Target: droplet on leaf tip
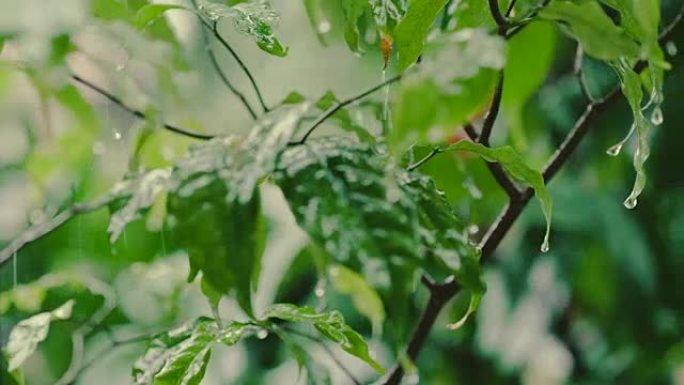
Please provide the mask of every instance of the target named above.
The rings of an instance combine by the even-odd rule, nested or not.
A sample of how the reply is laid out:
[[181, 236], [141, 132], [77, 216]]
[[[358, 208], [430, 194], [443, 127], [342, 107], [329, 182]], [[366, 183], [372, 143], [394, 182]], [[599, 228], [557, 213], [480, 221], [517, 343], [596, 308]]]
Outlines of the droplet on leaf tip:
[[257, 333], [256, 335], [258, 339], [263, 340], [267, 338], [268, 336], [268, 331], [264, 329], [260, 329]]
[[630, 196], [623, 202], [624, 206], [628, 209], [634, 209], [637, 205], [637, 198], [632, 196]]
[[655, 125], [660, 125], [662, 124], [664, 119], [662, 110], [660, 106], [656, 106], [653, 110], [651, 116], [651, 122]]
[[612, 146], [606, 150], [606, 154], [610, 156], [615, 156], [619, 155], [623, 146], [623, 142], [621, 142]]
[[545, 253], [549, 251], [550, 247], [549, 246], [549, 242], [548, 238], [549, 237], [545, 238], [540, 248], [541, 252]]

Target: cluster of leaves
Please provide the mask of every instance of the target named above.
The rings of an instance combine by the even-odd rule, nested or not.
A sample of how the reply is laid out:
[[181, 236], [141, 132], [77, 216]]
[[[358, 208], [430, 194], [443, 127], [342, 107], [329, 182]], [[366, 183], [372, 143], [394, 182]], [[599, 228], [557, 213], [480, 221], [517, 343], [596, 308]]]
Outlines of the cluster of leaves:
[[[470, 298], [465, 314], [458, 314], [457, 326], [476, 308], [485, 290], [479, 263], [479, 250], [469, 241], [465, 223], [430, 177], [401, 162], [416, 144], [445, 145], [453, 128], [476, 119], [491, 99], [502, 71], [515, 80], [521, 70], [514, 57], [551, 27], [535, 19], [553, 21], [577, 40], [585, 53], [614, 67], [633, 113], [638, 145], [634, 160], [638, 180], [624, 205], [633, 208], [645, 182], [643, 165], [649, 153], [647, 137], [649, 124], [642, 110], [653, 107], [652, 124], [661, 122], [662, 74], [668, 66], [658, 45], [659, 1], [649, 0], [627, 2], [586, 0], [518, 1], [511, 6], [510, 32], [506, 35], [480, 0], [351, 0], [338, 3], [344, 17], [344, 38], [352, 51], [359, 54], [377, 42], [386, 68], [402, 76], [393, 101], [387, 101], [382, 115], [390, 129], [385, 138], [356, 122], [348, 109], [331, 93], [313, 100], [292, 92], [281, 105], [260, 117], [246, 135], [221, 136], [192, 147], [184, 158], [165, 168], [138, 170], [139, 161], [127, 178], [109, 193], [111, 242], [115, 242], [128, 224], [150, 212], [161, 217], [176, 246], [189, 255], [189, 282], [201, 274], [201, 287], [216, 314], [223, 295], [234, 298], [245, 313], [247, 321], [200, 318], [153, 338], [144, 356], [135, 365], [133, 373], [135, 384], [199, 384], [215, 344], [234, 345], [247, 335], [272, 332], [286, 342], [311, 381], [317, 377], [303, 349], [294, 343], [281, 321], [311, 326], [323, 337], [382, 373], [384, 368], [372, 357], [366, 344], [337, 311], [321, 312], [293, 305], [274, 304], [259, 316], [253, 309], [252, 297], [257, 285], [267, 233], [261, 205], [260, 186], [267, 183], [280, 188], [298, 224], [321, 252], [320, 263], [338, 291], [353, 296], [355, 306], [376, 325], [386, 322], [397, 347], [405, 344], [411, 324], [411, 299], [421, 274], [441, 279], [453, 276]], [[188, 6], [132, 1], [94, 0], [90, 9], [109, 33], [125, 35], [133, 29], [146, 39], [177, 47], [178, 43], [163, 14], [177, 9], [194, 13], [205, 27], [228, 17], [238, 31], [251, 36], [262, 50], [279, 57], [289, 52], [272, 31], [278, 15], [266, 1], [202, 2]], [[49, 57], [23, 68], [43, 94], [56, 96], [91, 131], [95, 114], [73, 85], [67, 84], [66, 55], [79, 49], [70, 35], [79, 25], [63, 27], [57, 22]], [[473, 153], [488, 162], [499, 163], [512, 178], [530, 185], [541, 203], [547, 224], [542, 250], [547, 251], [552, 205], [542, 177], [513, 146], [493, 147], [465, 140], [438, 149]], [[69, 318], [69, 303], [49, 313], [41, 313], [16, 325], [5, 353], [13, 372], [47, 335], [50, 322]], [[295, 138], [304, 122], [320, 113], [343, 132], [299, 142]], [[544, 68], [503, 97], [514, 117], [544, 76]], [[160, 83], [168, 84], [171, 72], [185, 70], [188, 64], [180, 54], [170, 62], [155, 62]], [[319, 33], [321, 23], [329, 23], [323, 1], [308, 0], [304, 3]], [[159, 126], [157, 108], [149, 105], [145, 111], [151, 129]], [[47, 82], [40, 73], [45, 68], [62, 70], [60, 80]], [[0, 32], [13, 41], [31, 38], [19, 29]], [[619, 25], [606, 13], [607, 6], [620, 14]], [[90, 131], [88, 140], [78, 139], [90, 148], [96, 135]], [[635, 68], [640, 61], [649, 64], [641, 74]], [[143, 134], [136, 147], [139, 151], [149, 136]], [[499, 1], [501, 9], [509, 9], [509, 1]], [[644, 88], [651, 97], [645, 104]]]

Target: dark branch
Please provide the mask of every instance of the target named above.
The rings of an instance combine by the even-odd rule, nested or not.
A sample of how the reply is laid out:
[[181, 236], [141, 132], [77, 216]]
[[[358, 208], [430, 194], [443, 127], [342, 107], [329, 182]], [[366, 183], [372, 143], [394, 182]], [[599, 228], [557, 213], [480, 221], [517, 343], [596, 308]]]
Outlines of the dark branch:
[[201, 33], [205, 46], [207, 52], [210, 59], [211, 63], [217, 74], [220, 78], [224, 84], [235, 96], [239, 98], [241, 102], [247, 110], [251, 117], [255, 120], [257, 119], [257, 114], [247, 100], [243, 93], [238, 90], [229, 80], [227, 76], [223, 71], [218, 61], [214, 51], [211, 46], [206, 30], [203, 28], [201, 28]]
[[290, 145], [300, 145], [305, 143], [308, 138], [313, 132], [314, 130], [342, 108], [359, 100], [379, 90], [388, 85], [398, 81], [402, 78], [403, 74], [399, 74], [382, 82], [375, 86], [357, 95], [339, 102], [334, 105], [327, 110], [318, 118], [313, 122], [299, 141], [291, 142]]
[[[100, 87], [78, 75], [75, 74], [71, 76], [73, 80], [83, 85], [105, 97], [109, 100], [136, 117], [142, 119], [146, 119], [146, 115], [142, 112], [128, 106], [119, 98]], [[194, 132], [165, 123], [162, 126], [167, 130], [182, 135], [196, 139], [207, 140], [214, 138], [214, 135], [203, 134]]]
[[[406, 351], [407, 356], [412, 362], [416, 361], [429, 333], [433, 326], [440, 312], [449, 301], [458, 291], [458, 285], [453, 278], [449, 279], [443, 283], [436, 283], [426, 276], [423, 276], [422, 281], [430, 292], [428, 303], [422, 314], [418, 324], [415, 329]], [[403, 377], [404, 373], [403, 367], [398, 363], [393, 369], [385, 380], [380, 383], [384, 385], [398, 385]]]
[[498, 115], [503, 93], [504, 74], [503, 70], [499, 72], [499, 76], [490, 108], [484, 121], [478, 141], [480, 143], [486, 146], [489, 146], [489, 141], [494, 124]]
[[509, 5], [507, 10], [506, 11], [505, 16], [506, 18], [510, 17], [513, 11], [516, 4], [517, 0], [512, 0]]
[[503, 36], [508, 26], [508, 23], [506, 19], [502, 14], [499, 8], [498, 0], [488, 0], [489, 9], [492, 16], [497, 25], [499, 30], [499, 34]]
[[210, 24], [200, 16], [200, 20], [204, 27], [211, 31], [220, 43], [231, 55], [248, 78], [254, 90], [258, 100], [264, 112], [270, 111], [265, 102], [258, 86], [251, 72], [234, 49], [232, 47], [222, 36], [219, 32], [217, 22]]
[[575, 57], [574, 66], [574, 73], [577, 78], [582, 93], [592, 104], [595, 100], [591, 93], [591, 92], [587, 83], [583, 68], [583, 61], [584, 55], [583, 50], [581, 44], [578, 43]]

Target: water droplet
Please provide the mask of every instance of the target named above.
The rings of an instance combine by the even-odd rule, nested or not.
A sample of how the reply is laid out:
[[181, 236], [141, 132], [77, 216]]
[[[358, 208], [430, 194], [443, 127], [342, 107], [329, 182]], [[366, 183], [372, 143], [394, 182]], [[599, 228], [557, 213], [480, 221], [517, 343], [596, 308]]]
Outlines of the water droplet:
[[117, 70], [115, 71], [122, 72], [126, 67], [126, 63], [120, 63], [122, 64], [118, 64], [115, 69]]
[[606, 154], [610, 156], [618, 156], [623, 146], [623, 141], [612, 146], [606, 150]]
[[550, 247], [549, 248], [549, 243], [548, 238], [545, 238], [540, 248], [541, 252], [545, 253], [549, 251]]
[[322, 34], [326, 34], [326, 33], [330, 32], [331, 28], [331, 23], [326, 20], [324, 20], [320, 22], [318, 26], [318, 32]]
[[665, 45], [665, 49], [668, 55], [673, 56], [677, 55], [678, 49], [676, 45], [673, 41], [668, 41]]
[[267, 338], [269, 333], [268, 332], [268, 331], [264, 329], [260, 329], [257, 333], [256, 335], [258, 339], [263, 340]]
[[664, 119], [662, 110], [660, 106], [656, 106], [653, 110], [651, 116], [651, 122], [655, 125], [660, 125], [662, 124]]
[[419, 384], [420, 378], [417, 372], [414, 372], [406, 376], [405, 380], [405, 384], [408, 385], [415, 385]]
[[468, 226], [468, 232], [472, 235], [477, 234], [479, 231], [479, 227], [475, 224], [470, 224], [472, 225]]
[[637, 200], [635, 197], [631, 196], [624, 201], [624, 206], [628, 209], [634, 209], [637, 205]]
[[123, 137], [122, 133], [118, 131], [114, 131], [114, 139], [117, 140], [121, 140]]

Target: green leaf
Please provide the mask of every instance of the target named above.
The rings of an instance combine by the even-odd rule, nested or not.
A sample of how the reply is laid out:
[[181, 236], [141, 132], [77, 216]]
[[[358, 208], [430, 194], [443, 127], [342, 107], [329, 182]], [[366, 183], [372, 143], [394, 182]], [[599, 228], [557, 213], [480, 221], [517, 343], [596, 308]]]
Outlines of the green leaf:
[[420, 55], [423, 49], [424, 42], [437, 16], [448, 0], [412, 0], [404, 17], [397, 26], [394, 33], [394, 40], [397, 48], [399, 61], [398, 66], [399, 71], [403, 71], [415, 62]]
[[532, 95], [538, 91], [546, 79], [554, 59], [556, 42], [556, 32], [551, 23], [547, 22], [532, 22], [519, 33], [509, 40], [507, 57], [506, 61], [502, 100], [502, 108], [505, 113], [509, 127], [510, 135], [515, 147], [523, 152], [527, 145], [523, 117], [523, 110]]
[[283, 57], [287, 55], [288, 49], [282, 45], [280, 41], [273, 35], [273, 25], [277, 22], [279, 15], [276, 11], [272, 9], [266, 0], [254, 0], [249, 2], [237, 4], [233, 6], [227, 6], [223, 4], [205, 0], [200, 2], [199, 8], [207, 17], [213, 20], [219, 20], [220, 18], [227, 17], [233, 21], [236, 30], [252, 37], [256, 40], [257, 45], [263, 50], [273, 55]]
[[477, 154], [483, 158], [487, 162], [499, 162], [509, 174], [514, 178], [528, 184], [534, 189], [536, 197], [540, 202], [542, 210], [546, 219], [546, 231], [541, 249], [544, 252], [548, 251], [549, 236], [552, 211], [552, 200], [546, 189], [543, 176], [537, 171], [529, 167], [521, 156], [516, 150], [509, 146], [504, 146], [495, 148], [491, 148], [467, 140], [463, 140], [448, 147], [447, 150], [452, 151], [465, 151]]
[[354, 52], [362, 52], [361, 45], [361, 39], [358, 24], [359, 19], [365, 12], [369, 5], [368, 0], [348, 0], [341, 3], [344, 12], [345, 20], [344, 38], [349, 48]]
[[171, 4], [147, 4], [138, 10], [136, 14], [135, 21], [135, 26], [139, 29], [143, 29], [158, 19], [163, 16], [164, 12], [170, 10], [177, 9], [188, 10], [183, 6]]
[[392, 104], [393, 118], [393, 127], [387, 138], [391, 152], [395, 155], [402, 154], [410, 145], [433, 142], [441, 142], [453, 134], [456, 127], [468, 120], [489, 101], [496, 81], [496, 70], [503, 68], [505, 61], [505, 42], [501, 38], [481, 29], [464, 29], [447, 36], [437, 39], [426, 46], [421, 65], [401, 82], [399, 91]]
[[633, 120], [632, 127], [626, 137], [619, 143], [608, 151], [610, 155], [617, 155], [623, 145], [635, 130], [637, 133], [637, 147], [633, 159], [633, 164], [636, 172], [636, 176], [633, 188], [629, 195], [624, 202], [625, 208], [632, 209], [636, 207], [638, 198], [646, 184], [646, 176], [644, 165], [650, 154], [650, 148], [648, 138], [650, 126], [648, 121], [643, 114], [641, 107], [641, 103], [643, 98], [643, 92], [641, 80], [638, 74], [632, 70], [630, 64], [624, 61], [620, 61], [613, 65], [620, 78], [622, 92], [628, 102], [633, 114]]
[[32, 355], [40, 343], [46, 339], [52, 322], [59, 320], [65, 320], [71, 317], [74, 304], [74, 300], [69, 300], [61, 306], [50, 312], [39, 313], [27, 319], [20, 321], [10, 332], [7, 344], [4, 350], [8, 358], [8, 371], [11, 372], [20, 367], [28, 357]]
[[569, 26], [575, 37], [581, 44], [586, 53], [599, 59], [607, 61], [625, 57], [635, 58], [639, 56], [639, 46], [624, 29], [614, 24], [610, 18], [603, 10], [597, 1], [593, 0], [579, 2], [555, 0], [549, 4], [539, 12], [539, 17], [563, 23]]
[[290, 304], [275, 304], [268, 308], [264, 314], [264, 319], [278, 319], [290, 322], [301, 323], [307, 323], [313, 325], [324, 337], [333, 342], [339, 344], [344, 351], [361, 359], [379, 373], [384, 373], [384, 368], [376, 361], [372, 358], [365, 342], [359, 334], [346, 324], [341, 313], [337, 311], [318, 313], [313, 309], [306, 307], [300, 307]]
[[331, 282], [334, 288], [337, 292], [351, 296], [355, 307], [361, 314], [369, 318], [373, 326], [373, 330], [380, 331], [385, 318], [385, 312], [382, 301], [378, 294], [366, 281], [362, 276], [351, 270], [341, 265], [335, 265], [330, 268], [328, 273]]
[[231, 346], [238, 342], [244, 334], [247, 326], [241, 323], [233, 322], [220, 329], [214, 320], [206, 318], [201, 318], [156, 336], [152, 341], [146, 352], [135, 364], [133, 368], [133, 379], [135, 385], [198, 385], [204, 376], [205, 370], [211, 355], [211, 349], [215, 343], [222, 343]]
[[369, 0], [371, 7], [374, 19], [379, 30], [386, 32], [391, 34], [397, 24], [404, 16], [407, 11], [407, 1], [403, 0]]
[[394, 304], [386, 310], [393, 312], [388, 317], [397, 329], [397, 337], [405, 335], [409, 308], [408, 301], [414, 291], [419, 270], [424, 269], [437, 279], [455, 274], [463, 286], [472, 287], [475, 292], [484, 290], [480, 277], [477, 253], [464, 236], [463, 225], [440, 191], [436, 189], [431, 179], [399, 169], [368, 146], [355, 143], [343, 137], [331, 137], [318, 140], [310, 140], [304, 145], [289, 148], [283, 153], [275, 180], [281, 188], [300, 227], [337, 262], [355, 271], [361, 271], [368, 282], [380, 291], [384, 299]]

